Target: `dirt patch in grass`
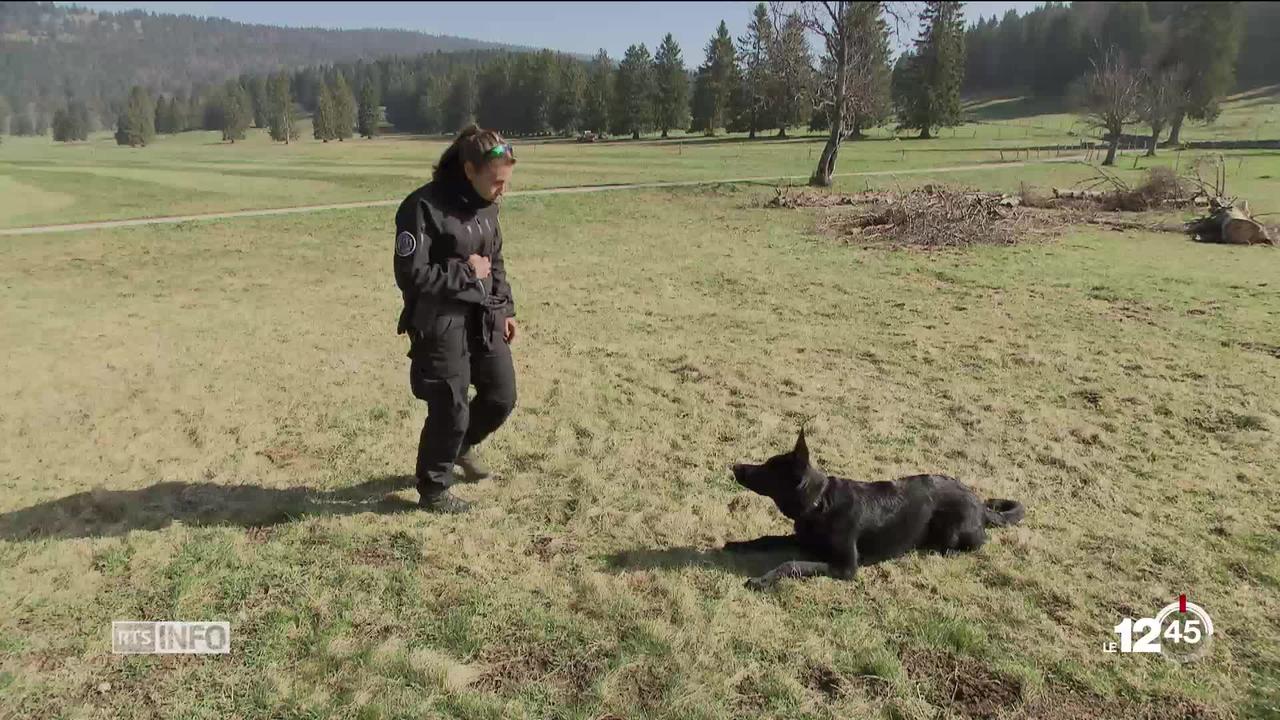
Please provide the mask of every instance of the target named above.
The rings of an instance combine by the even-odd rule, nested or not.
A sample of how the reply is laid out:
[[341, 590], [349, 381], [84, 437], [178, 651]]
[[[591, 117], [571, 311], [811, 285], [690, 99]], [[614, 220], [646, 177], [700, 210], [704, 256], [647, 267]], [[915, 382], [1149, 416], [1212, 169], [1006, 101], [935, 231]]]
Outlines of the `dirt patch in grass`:
[[928, 677], [934, 678], [933, 703], [950, 708], [969, 718], [996, 718], [1003, 712], [1020, 704], [1021, 688], [1017, 680], [991, 672], [975, 659], [957, 657], [938, 652], [924, 652], [905, 656], [902, 662], [910, 677], [917, 679]]
[[838, 673], [826, 665], [816, 664], [809, 668], [805, 678], [805, 685], [815, 691], [820, 693], [828, 699], [833, 700], [838, 698], [846, 692], [847, 681]]
[[560, 651], [546, 644], [529, 643], [502, 646], [494, 645], [482, 652], [478, 661], [485, 669], [473, 684], [475, 688], [490, 692], [510, 692], [528, 684], [550, 684], [560, 688], [575, 696], [584, 694], [606, 668], [606, 659], [589, 649]]

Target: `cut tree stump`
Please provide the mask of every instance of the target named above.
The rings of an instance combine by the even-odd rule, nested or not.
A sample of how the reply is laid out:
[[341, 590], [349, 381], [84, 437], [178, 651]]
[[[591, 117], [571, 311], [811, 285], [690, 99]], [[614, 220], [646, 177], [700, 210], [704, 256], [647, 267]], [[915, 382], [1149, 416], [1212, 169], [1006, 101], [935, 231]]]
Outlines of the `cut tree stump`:
[[1214, 203], [1213, 211], [1207, 216], [1190, 223], [1189, 229], [1195, 239], [1204, 242], [1243, 245], [1264, 244], [1273, 245], [1273, 241], [1265, 227], [1251, 218], [1247, 213], [1247, 208], [1242, 208], [1227, 204]]
[[1270, 243], [1270, 239], [1265, 228], [1242, 211], [1234, 208], [1228, 208], [1218, 215], [1221, 236], [1225, 242], [1232, 244], [1254, 244], [1260, 242]]

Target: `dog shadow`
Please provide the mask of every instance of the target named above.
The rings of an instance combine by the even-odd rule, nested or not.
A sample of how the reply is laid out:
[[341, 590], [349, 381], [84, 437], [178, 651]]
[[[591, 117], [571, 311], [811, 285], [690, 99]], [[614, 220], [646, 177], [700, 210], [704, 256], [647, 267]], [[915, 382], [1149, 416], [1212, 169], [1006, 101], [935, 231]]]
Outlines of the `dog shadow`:
[[271, 488], [255, 485], [226, 485], [210, 483], [164, 482], [133, 490], [93, 489], [6, 513], [0, 514], [0, 540], [20, 541], [120, 536], [136, 530], [160, 530], [176, 522], [195, 527], [223, 526], [262, 527], [290, 522], [307, 517], [352, 515], [368, 512], [387, 514], [417, 509], [416, 504], [392, 494], [415, 486], [413, 476], [382, 475], [351, 487], [328, 491], [305, 487]]
[[813, 559], [801, 551], [772, 550], [766, 551], [729, 551], [719, 548], [676, 547], [665, 549], [637, 549], [618, 552], [602, 557], [605, 567], [618, 573], [642, 570], [673, 571], [688, 568], [712, 568], [745, 577], [756, 577], [767, 573], [786, 561]]

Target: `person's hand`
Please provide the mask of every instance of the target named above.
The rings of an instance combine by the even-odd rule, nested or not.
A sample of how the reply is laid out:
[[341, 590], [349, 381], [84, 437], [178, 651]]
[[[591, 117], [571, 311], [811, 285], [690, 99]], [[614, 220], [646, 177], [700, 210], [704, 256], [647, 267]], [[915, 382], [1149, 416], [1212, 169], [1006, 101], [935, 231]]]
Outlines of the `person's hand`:
[[516, 338], [518, 333], [516, 320], [513, 318], [506, 318], [505, 321], [504, 334], [504, 338], [508, 344], [512, 343]]
[[480, 279], [486, 278], [490, 275], [491, 263], [489, 259], [473, 253], [467, 260], [468, 264], [473, 268], [476, 277]]

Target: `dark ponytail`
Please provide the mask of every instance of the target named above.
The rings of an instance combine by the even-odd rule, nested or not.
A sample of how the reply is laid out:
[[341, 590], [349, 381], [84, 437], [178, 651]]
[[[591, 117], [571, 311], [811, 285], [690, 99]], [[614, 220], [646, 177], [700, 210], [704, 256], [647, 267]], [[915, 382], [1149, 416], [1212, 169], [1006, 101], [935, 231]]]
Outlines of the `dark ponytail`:
[[[486, 155], [493, 148], [507, 143], [497, 131], [483, 129], [474, 123], [463, 129], [451, 144], [442, 154], [434, 167], [432, 179], [438, 181], [454, 180], [465, 177], [464, 169], [466, 162], [478, 167], [485, 163], [499, 160]], [[505, 162], [514, 163], [515, 159], [512, 153], [506, 153], [500, 157]]]

